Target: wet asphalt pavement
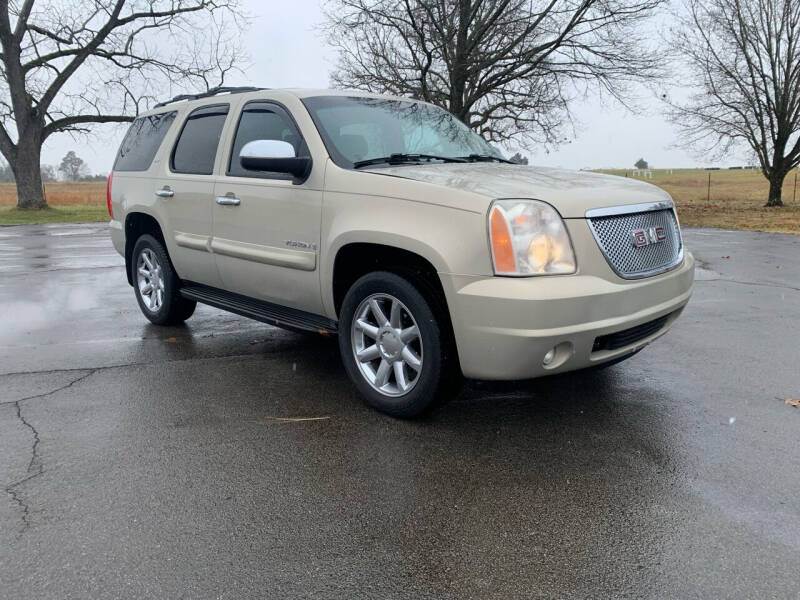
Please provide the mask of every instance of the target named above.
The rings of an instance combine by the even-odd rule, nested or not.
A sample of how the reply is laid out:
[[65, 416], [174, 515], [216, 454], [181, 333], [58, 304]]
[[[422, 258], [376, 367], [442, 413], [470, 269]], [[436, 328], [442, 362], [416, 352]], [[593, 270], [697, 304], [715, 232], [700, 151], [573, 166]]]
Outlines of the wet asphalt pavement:
[[631, 360], [604, 371], [516, 384], [471, 383], [457, 399], [424, 421], [402, 422], [370, 411], [356, 398], [340, 366], [335, 340], [289, 333], [202, 306], [184, 328], [156, 328], [143, 319], [102, 224], [0, 228], [0, 485], [0, 598], [796, 598], [800, 592], [800, 410], [782, 401], [800, 397], [800, 237], [704, 230], [686, 230], [686, 242], [699, 260], [696, 294], [672, 332]]

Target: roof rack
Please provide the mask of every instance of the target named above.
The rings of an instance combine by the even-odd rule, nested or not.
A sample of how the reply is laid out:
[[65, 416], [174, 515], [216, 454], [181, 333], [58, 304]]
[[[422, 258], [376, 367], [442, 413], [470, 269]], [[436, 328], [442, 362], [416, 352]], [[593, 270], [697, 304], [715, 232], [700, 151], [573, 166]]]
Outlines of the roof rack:
[[167, 101], [156, 104], [154, 108], [162, 107], [175, 102], [184, 101], [188, 101], [210, 97], [223, 94], [235, 94], [262, 90], [266, 88], [254, 87], [225, 87], [219, 86], [197, 94], [184, 94], [178, 95]]

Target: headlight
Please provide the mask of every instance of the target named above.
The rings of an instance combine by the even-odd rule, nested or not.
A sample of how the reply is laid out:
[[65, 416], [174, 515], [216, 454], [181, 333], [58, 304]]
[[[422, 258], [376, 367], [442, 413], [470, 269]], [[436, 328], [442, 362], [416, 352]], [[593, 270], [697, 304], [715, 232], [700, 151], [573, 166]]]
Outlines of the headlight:
[[495, 200], [489, 209], [489, 235], [495, 274], [523, 276], [530, 275], [568, 274], [577, 271], [573, 249], [563, 221], [555, 209], [546, 203], [533, 200]]

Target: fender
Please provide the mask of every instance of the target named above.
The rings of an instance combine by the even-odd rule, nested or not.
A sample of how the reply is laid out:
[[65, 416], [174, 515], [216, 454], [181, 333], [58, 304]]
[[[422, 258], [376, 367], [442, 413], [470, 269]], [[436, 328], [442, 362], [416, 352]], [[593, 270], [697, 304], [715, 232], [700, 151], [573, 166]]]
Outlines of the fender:
[[336, 318], [333, 290], [333, 271], [337, 254], [342, 247], [354, 243], [367, 243], [393, 247], [413, 253], [427, 260], [440, 273], [491, 274], [484, 219], [480, 214], [448, 207], [393, 198], [337, 193], [326, 193], [323, 208], [323, 221], [321, 234], [320, 279], [323, 305], [329, 318]]

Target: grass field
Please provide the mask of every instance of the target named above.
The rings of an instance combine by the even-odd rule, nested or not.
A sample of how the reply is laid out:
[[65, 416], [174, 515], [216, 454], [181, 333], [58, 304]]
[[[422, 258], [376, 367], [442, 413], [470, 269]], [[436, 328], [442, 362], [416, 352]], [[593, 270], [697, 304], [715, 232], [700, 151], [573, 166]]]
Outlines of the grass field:
[[[783, 190], [784, 208], [764, 208], [768, 192], [768, 182], [758, 170], [728, 170], [710, 171], [691, 169], [676, 169], [674, 170], [653, 170], [653, 177], [645, 180], [666, 190], [673, 198], [677, 206], [681, 225], [741, 229], [776, 232], [800, 233], [800, 188], [796, 200], [793, 199], [796, 170], [792, 172], [786, 178]], [[621, 176], [631, 176], [633, 171], [615, 170], [602, 172]], [[711, 183], [709, 198], [709, 175]]]
[[15, 184], [10, 183], [0, 183], [0, 225], [32, 224], [74, 222], [100, 222], [108, 220], [105, 182], [54, 182], [45, 184], [45, 195], [50, 208], [43, 210], [19, 210], [15, 208], [17, 201]]
[[[677, 204], [681, 223], [688, 226], [716, 227], [792, 233], [800, 233], [800, 189], [797, 199], [793, 201], [795, 172], [787, 176], [783, 194], [784, 208], [764, 208], [769, 184], [757, 170], [725, 170], [715, 171], [676, 169], [674, 170], [653, 170], [653, 178], [645, 180], [661, 187], [671, 194]], [[51, 208], [44, 211], [20, 211], [14, 208], [17, 200], [14, 184], [0, 184], [0, 225], [61, 222], [97, 222], [107, 220], [104, 182], [78, 183], [57, 182], [45, 184], [46, 197]], [[621, 176], [632, 176], [633, 170], [602, 171]], [[710, 199], [708, 192], [709, 174], [711, 178]]]

